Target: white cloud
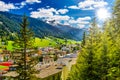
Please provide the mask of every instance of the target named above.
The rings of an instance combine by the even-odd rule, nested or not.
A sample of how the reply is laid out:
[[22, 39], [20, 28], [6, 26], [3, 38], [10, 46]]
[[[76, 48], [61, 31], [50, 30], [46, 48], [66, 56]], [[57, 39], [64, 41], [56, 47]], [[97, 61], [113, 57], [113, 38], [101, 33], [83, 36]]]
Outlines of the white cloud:
[[28, 4], [41, 3], [41, 0], [26, 0], [24, 1], [20, 2], [22, 3], [15, 3], [15, 5], [19, 6], [19, 9], [23, 8], [24, 6]]
[[95, 4], [95, 1], [93, 0], [85, 0], [84, 2], [80, 2], [78, 5], [79, 8], [84, 8], [82, 9], [86, 8], [93, 7], [91, 6]]
[[68, 12], [68, 10], [66, 9], [61, 9], [57, 10], [53, 8], [45, 9], [46, 8], [42, 8], [38, 9], [38, 11], [35, 11], [31, 12], [31, 17], [36, 18], [42, 18], [40, 19], [47, 21], [45, 22], [49, 23], [54, 21], [54, 24], [58, 24], [59, 23], [60, 25], [61, 21], [64, 22], [70, 19], [70, 17], [66, 15], [61, 15], [59, 14], [64, 14]]
[[64, 15], [69, 11], [66, 9], [61, 9], [57, 10], [53, 8], [46, 9], [44, 8], [40, 8], [36, 11], [31, 12], [31, 17], [35, 18], [39, 18], [45, 21], [50, 24], [55, 25], [59, 24], [68, 25], [78, 28], [82, 28], [86, 26], [84, 25], [88, 25], [90, 20], [91, 20], [91, 17], [88, 16], [80, 18], [74, 19], [74, 18], [67, 15]]
[[23, 8], [26, 4], [27, 5], [25, 1], [24, 1], [20, 3], [16, 3], [16, 5], [19, 5], [19, 9]]
[[15, 4], [11, 3], [6, 4], [5, 2], [1, 1], [0, 2], [0, 11], [9, 11], [11, 9], [17, 9], [19, 8], [15, 6], [13, 5]]
[[60, 9], [57, 11], [61, 14], [65, 14], [69, 11], [66, 9]]
[[69, 19], [69, 23], [76, 24], [76, 23], [83, 24], [89, 24], [89, 22], [91, 19], [91, 17], [82, 17], [84, 18], [79, 18], [75, 20], [74, 19], [70, 20]]
[[89, 22], [91, 19], [91, 17], [87, 16], [82, 18], [81, 17], [76, 19], [77, 20], [73, 19], [69, 20], [69, 24], [71, 24], [76, 25], [74, 27], [80, 28], [84, 28], [87, 24], [88, 26], [90, 22]]
[[67, 8], [74, 9], [79, 9], [79, 7], [75, 5], [74, 6], [70, 6]]
[[[65, 24], [65, 25], [68, 25], [67, 21], [72, 17], [69, 17], [68, 15], [65, 15], [68, 11], [67, 9], [59, 9], [59, 10], [57, 10], [53, 8], [45, 9], [45, 8], [39, 8], [37, 11], [33, 11], [33, 12], [31, 12], [31, 17], [33, 17], [33, 18], [40, 18], [48, 23], [51, 24], [51, 22], [54, 22], [54, 24], [52, 23], [53, 26], [54, 24]], [[64, 14], [64, 15], [63, 15]]]
[[66, 21], [62, 24], [65, 25], [71, 25]]
[[64, 16], [58, 15], [54, 15], [53, 18], [54, 20], [59, 21], [65, 20], [65, 21], [70, 19], [70, 17], [66, 15]]
[[27, 4], [25, 2], [21, 2], [21, 6], [23, 6]]
[[26, 3], [31, 3], [29, 4], [37, 3], [41, 3], [41, 1], [39, 0], [26, 0]]
[[57, 15], [61, 14], [64, 14], [68, 12], [68, 10], [66, 9], [61, 9], [57, 10], [53, 8], [46, 9], [44, 8], [39, 8], [38, 11], [35, 11], [31, 12], [31, 17], [38, 18], [44, 18], [42, 17], [46, 18], [50, 18], [53, 19], [51, 18], [55, 19], [55, 17], [59, 17], [58, 18], [60, 17]]
[[93, 6], [96, 8], [99, 8], [104, 7], [108, 5], [108, 3], [103, 1], [97, 1], [99, 2], [95, 2]]
[[89, 6], [91, 7], [85, 8], [81, 9], [83, 10], [94, 10], [96, 8]]
[[103, 0], [85, 0], [85, 1], [78, 3], [78, 5], [69, 6], [68, 8], [73, 9], [77, 9], [88, 10], [92, 10], [98, 8], [104, 7], [108, 5], [108, 3]]
[[79, 24], [77, 24], [77, 28], [81, 28], [79, 29], [84, 28], [85, 28], [85, 25]]
[[[52, 23], [52, 25], [57, 24], [63, 24], [67, 25], [67, 21], [71, 18], [70, 17], [66, 15], [65, 16], [57, 15], [52, 16], [54, 17], [50, 17], [46, 20], [49, 22], [54, 21], [54, 23]], [[69, 23], [68, 22], [68, 24], [69, 24]]]
[[91, 17], [88, 16], [83, 18], [78, 18], [78, 21], [84, 20], [83, 21], [87, 20], [91, 20]]
[[31, 12], [31, 17], [38, 18], [45, 18], [52, 17], [54, 13], [58, 14], [59, 13], [55, 10], [57, 9], [52, 8], [48, 9], [47, 9], [42, 8], [38, 9], [38, 11], [35, 11]]

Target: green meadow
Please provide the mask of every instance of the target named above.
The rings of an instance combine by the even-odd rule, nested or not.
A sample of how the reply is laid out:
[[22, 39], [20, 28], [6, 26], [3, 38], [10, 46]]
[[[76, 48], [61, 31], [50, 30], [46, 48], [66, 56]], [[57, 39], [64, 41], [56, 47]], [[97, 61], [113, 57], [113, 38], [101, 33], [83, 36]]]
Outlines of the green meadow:
[[[57, 38], [51, 39], [47, 37], [43, 39], [37, 38], [36, 36], [35, 40], [34, 47], [46, 47], [50, 46], [54, 47], [58, 45], [59, 43], [63, 44], [67, 44], [66, 43], [64, 39], [62, 39]], [[13, 46], [12, 44], [15, 42], [11, 41], [8, 41], [7, 47], [7, 51], [8, 50], [12, 51], [14, 47]], [[80, 41], [69, 40], [68, 38], [67, 43], [68, 44], [73, 44], [80, 43]]]
[[[34, 46], [42, 47], [53, 46], [53, 47], [59, 44], [59, 43], [64, 44], [66, 44], [65, 41], [65, 40], [57, 38], [54, 39], [46, 38], [45, 39], [35, 38], [35, 42]], [[79, 42], [72, 40], [67, 40], [67, 44], [70, 44], [80, 43], [80, 40]]]

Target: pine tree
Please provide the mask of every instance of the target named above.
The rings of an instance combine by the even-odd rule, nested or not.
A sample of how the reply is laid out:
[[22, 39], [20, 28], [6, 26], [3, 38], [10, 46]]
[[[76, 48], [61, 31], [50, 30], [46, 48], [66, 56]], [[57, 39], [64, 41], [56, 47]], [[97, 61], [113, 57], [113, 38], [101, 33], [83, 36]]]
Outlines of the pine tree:
[[86, 32], [83, 33], [83, 37], [82, 41], [81, 46], [84, 46], [86, 43], [85, 39], [86, 41]]
[[110, 26], [113, 28], [113, 34], [111, 35], [113, 35], [112, 39], [114, 44], [113, 43], [112, 47], [111, 53], [112, 51], [111, 55], [112, 54], [111, 58], [112, 62], [111, 63], [111, 67], [109, 71], [111, 76], [111, 78], [116, 79], [120, 80], [118, 79], [120, 79], [120, 34], [119, 36], [120, 32], [120, 0], [116, 0], [115, 3], [114, 9], [113, 12], [113, 17], [112, 24], [114, 25]]
[[[8, 37], [9, 37], [7, 33], [5, 33], [7, 32], [1, 29], [0, 30], [0, 39], [2, 44], [1, 48], [4, 50], [7, 50], [6, 46], [8, 43]], [[3, 27], [1, 24], [0, 26]]]
[[119, 36], [120, 32], [120, 0], [116, 0], [115, 6], [114, 7], [113, 18], [106, 22], [105, 21], [105, 25], [103, 27], [102, 31], [99, 31], [97, 27], [96, 26], [96, 22], [94, 21], [93, 20], [92, 27], [90, 30], [90, 32], [88, 36], [87, 34], [86, 45], [82, 48], [82, 52], [79, 55], [76, 65], [73, 66], [69, 76], [68, 80], [120, 80], [120, 34]]
[[98, 67], [97, 62], [97, 55], [96, 51], [97, 52], [96, 50], [98, 49], [98, 43], [100, 42], [100, 38], [99, 33], [100, 32], [98, 27], [97, 26], [96, 21], [94, 18], [93, 21], [91, 25], [92, 27], [90, 28], [89, 35], [85, 36], [87, 37], [85, 41], [86, 41], [86, 45], [83, 46], [85, 47], [83, 47], [81, 52], [78, 57], [77, 62], [75, 65], [73, 65], [72, 69], [68, 78], [68, 80], [98, 80], [100, 79], [96, 69], [98, 69], [95, 67]]
[[[34, 72], [35, 74], [34, 65], [36, 64], [36, 60], [35, 59], [31, 57], [31, 53], [29, 53], [26, 51], [30, 49], [31, 47], [32, 49], [33, 41], [34, 41], [33, 38], [33, 33], [28, 27], [29, 23], [28, 25], [27, 17], [24, 15], [22, 23], [20, 24], [21, 28], [20, 26], [20, 31], [17, 35], [15, 42], [15, 46], [17, 47], [17, 50], [21, 50], [18, 52], [20, 52], [20, 56], [18, 60], [16, 61], [18, 66], [17, 68], [17, 72], [19, 73], [18, 79], [21, 80], [30, 80], [33, 75]], [[28, 62], [27, 57], [29, 57], [30, 58]]]
[[98, 73], [100, 77], [100, 80], [109, 80], [110, 79], [108, 75], [110, 73], [108, 71], [110, 67], [110, 51], [112, 43], [110, 32], [110, 30], [109, 32], [110, 28], [107, 23], [108, 23], [107, 21], [103, 27], [103, 31], [101, 35], [101, 42], [99, 44], [100, 46], [98, 54], [99, 54], [98, 63], [99, 61], [98, 67], [98, 71], [99, 69]]

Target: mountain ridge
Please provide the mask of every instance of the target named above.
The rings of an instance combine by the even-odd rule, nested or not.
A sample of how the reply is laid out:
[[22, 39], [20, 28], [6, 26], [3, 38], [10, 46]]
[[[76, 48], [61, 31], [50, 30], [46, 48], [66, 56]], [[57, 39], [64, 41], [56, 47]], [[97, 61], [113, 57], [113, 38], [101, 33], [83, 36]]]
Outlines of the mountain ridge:
[[[80, 40], [82, 39], [82, 35], [84, 30], [83, 29], [79, 29], [64, 25], [60, 25], [60, 24], [56, 26], [51, 25], [45, 22], [38, 19], [33, 18], [29, 17], [28, 16], [28, 20], [30, 24], [29, 23], [29, 27], [33, 29], [33, 33], [34, 32], [36, 37], [38, 37], [42, 38], [48, 36], [53, 36], [58, 38], [62, 38], [63, 40], [63, 38], [75, 40]], [[9, 32], [7, 31], [11, 32], [15, 32], [19, 31], [19, 26], [20, 28], [19, 23], [23, 22], [22, 21], [22, 17], [24, 16], [9, 13], [7, 12], [0, 12], [0, 21], [2, 24], [0, 27], [1, 29], [6, 31]]]

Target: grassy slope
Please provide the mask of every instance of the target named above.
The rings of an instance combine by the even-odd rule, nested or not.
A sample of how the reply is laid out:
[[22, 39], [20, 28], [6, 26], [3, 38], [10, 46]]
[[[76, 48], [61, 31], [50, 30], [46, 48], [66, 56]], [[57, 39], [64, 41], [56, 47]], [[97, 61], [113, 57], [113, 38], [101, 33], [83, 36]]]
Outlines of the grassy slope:
[[8, 50], [12, 51], [13, 49], [13, 45], [12, 47], [13, 41], [8, 41], [7, 50]]
[[52, 42], [51, 39], [47, 38], [45, 39], [35, 38], [35, 42], [34, 46], [44, 47], [51, 46], [49, 45], [50, 43], [53, 47], [55, 44], [55, 42]]
[[[34, 46], [43, 47], [52, 46], [56, 46], [57, 44], [53, 39], [47, 38], [43, 39], [37, 38], [35, 38], [35, 42]], [[67, 44], [71, 44], [80, 43], [80, 42], [81, 41], [77, 42], [73, 40], [68, 40]], [[64, 40], [62, 39], [56, 38], [60, 43], [65, 44]], [[50, 44], [51, 44], [51, 45], [50, 46]]]
[[[55, 41], [53, 39], [47, 38], [43, 39], [37, 38], [35, 38], [35, 41], [34, 46], [37, 47], [43, 47], [52, 46], [56, 46], [57, 45]], [[12, 51], [13, 50], [13, 46], [12, 45], [13, 41], [8, 41], [7, 49]], [[80, 42], [81, 41], [77, 42], [73, 40], [68, 40], [67, 44], [71, 44], [80, 43]], [[65, 44], [64, 40], [62, 39], [56, 38], [59, 42]]]

